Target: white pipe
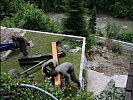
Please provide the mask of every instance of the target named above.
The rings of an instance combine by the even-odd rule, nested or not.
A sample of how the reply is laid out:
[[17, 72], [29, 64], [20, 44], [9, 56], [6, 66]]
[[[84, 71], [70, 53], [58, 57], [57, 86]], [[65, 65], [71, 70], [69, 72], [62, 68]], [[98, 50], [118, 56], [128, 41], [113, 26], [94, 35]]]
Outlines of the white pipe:
[[24, 87], [28, 87], [33, 88], [42, 92], [48, 95], [54, 99], [55, 100], [59, 100], [57, 98], [50, 93], [38, 87], [32, 85], [26, 84], [20, 84], [20, 86]]

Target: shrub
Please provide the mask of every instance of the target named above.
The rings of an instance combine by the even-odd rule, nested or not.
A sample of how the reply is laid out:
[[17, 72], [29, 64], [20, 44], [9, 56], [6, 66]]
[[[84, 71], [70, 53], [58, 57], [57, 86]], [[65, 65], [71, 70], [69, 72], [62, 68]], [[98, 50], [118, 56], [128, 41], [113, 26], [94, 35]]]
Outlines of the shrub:
[[104, 42], [104, 44], [107, 48], [111, 50], [115, 53], [121, 54], [122, 52], [122, 48], [119, 44], [114, 42], [110, 39], [106, 39]]
[[0, 11], [1, 9], [0, 17], [0, 21], [1, 21], [6, 17], [12, 17], [12, 15], [19, 11], [21, 7], [21, 5], [25, 2], [22, 0], [1, 0], [0, 5]]
[[86, 45], [86, 51], [87, 53], [90, 48], [91, 50], [91, 48], [95, 43], [96, 45], [96, 42], [94, 34], [90, 34], [87, 38]]
[[[12, 97], [12, 99], [20, 97], [18, 98], [22, 100], [24, 99], [28, 100], [33, 99], [41, 100], [45, 98], [47, 100], [51, 100], [51, 98], [50, 98], [43, 93], [36, 91], [33, 89], [27, 88], [23, 88], [19, 86], [22, 83], [27, 84], [31, 84], [31, 80], [28, 79], [30, 78], [18, 78], [20, 79], [11, 78], [8, 74], [4, 73], [2, 73], [0, 78], [0, 82], [3, 84], [0, 84], [1, 95], [0, 98], [1, 99], [3, 100], [3, 94], [6, 93]], [[80, 91], [77, 91], [77, 90], [70, 87], [69, 88], [65, 86], [62, 87], [60, 91], [56, 88], [50, 83], [49, 79], [46, 78], [45, 83], [43, 83], [42, 89], [51, 93], [55, 96], [60, 100], [77, 100], [82, 99], [93, 100], [92, 94], [90, 94], [88, 95], [85, 89]], [[15, 96], [11, 96], [10, 94], [14, 95]]]
[[103, 41], [97, 41], [97, 43], [96, 44], [102, 47], [104, 46], [104, 45]]
[[120, 33], [121, 31], [121, 26], [115, 22], [113, 21], [109, 21], [106, 26], [107, 37], [112, 39], [116, 39]]
[[124, 31], [119, 35], [117, 39], [127, 42], [133, 43], [133, 30], [127, 30], [125, 31]]
[[[12, 15], [14, 16], [10, 18], [6, 18], [2, 21], [2, 25], [8, 27], [14, 27], [27, 29], [36, 30], [42, 31], [55, 32], [60, 32], [59, 28], [56, 23], [47, 16], [40, 10], [35, 7], [35, 6], [31, 4], [32, 5], [25, 3], [23, 3], [20, 8], [20, 10], [16, 13]], [[11, 23], [13, 24], [10, 24]]]
[[99, 36], [104, 37], [104, 32], [99, 28], [97, 28], [96, 31], [96, 35]]
[[64, 19], [64, 34], [69, 34], [79, 36], [83, 36], [87, 37], [88, 35], [88, 27], [86, 19], [85, 20], [86, 11], [82, 4], [82, 1], [80, 0], [66, 0], [66, 7], [65, 5], [66, 15], [65, 13], [66, 17]]
[[112, 48], [111, 48], [114, 53], [122, 54], [120, 53], [122, 53], [122, 48], [118, 43], [114, 43], [113, 41], [112, 45]]

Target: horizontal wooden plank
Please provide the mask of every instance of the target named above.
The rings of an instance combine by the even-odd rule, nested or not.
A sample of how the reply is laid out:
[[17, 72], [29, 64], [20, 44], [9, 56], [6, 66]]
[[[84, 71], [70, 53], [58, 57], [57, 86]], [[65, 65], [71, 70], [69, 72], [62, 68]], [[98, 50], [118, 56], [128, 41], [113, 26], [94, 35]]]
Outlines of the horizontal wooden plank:
[[[52, 59], [53, 57], [51, 53], [49, 54], [43, 54], [39, 55], [41, 54], [37, 55], [33, 55], [25, 57], [21, 57], [17, 60], [19, 60], [19, 62], [24, 61], [28, 61], [26, 60], [30, 61], [43, 60], [48, 59]], [[65, 53], [64, 52], [60, 52], [59, 54], [58, 52], [58, 57], [61, 57], [65, 55]]]

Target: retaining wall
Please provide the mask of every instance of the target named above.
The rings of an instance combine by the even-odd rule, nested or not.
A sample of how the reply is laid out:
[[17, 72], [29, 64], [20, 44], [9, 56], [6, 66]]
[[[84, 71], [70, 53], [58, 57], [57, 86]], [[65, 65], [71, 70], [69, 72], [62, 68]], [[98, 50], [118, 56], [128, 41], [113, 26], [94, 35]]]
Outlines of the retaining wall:
[[[130, 43], [117, 40], [111, 39], [113, 42], [117, 43], [122, 46], [123, 50], [123, 52], [130, 54], [133, 52], [133, 43]], [[96, 40], [105, 40], [107, 38], [96, 36], [95, 35]]]

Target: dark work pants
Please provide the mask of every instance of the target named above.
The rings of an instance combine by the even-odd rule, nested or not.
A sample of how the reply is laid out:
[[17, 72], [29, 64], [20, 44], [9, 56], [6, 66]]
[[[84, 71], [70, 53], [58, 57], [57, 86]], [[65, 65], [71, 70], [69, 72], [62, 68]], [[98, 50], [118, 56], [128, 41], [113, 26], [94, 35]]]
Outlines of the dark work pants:
[[75, 74], [74, 70], [75, 69], [71, 70], [70, 75], [71, 80], [76, 83], [77, 83], [79, 90], [80, 88], [80, 83], [78, 79], [77, 80]]
[[20, 45], [20, 50], [23, 54], [25, 56], [29, 55], [28, 54], [26, 47], [26, 45], [27, 44], [23, 43], [18, 44]]

